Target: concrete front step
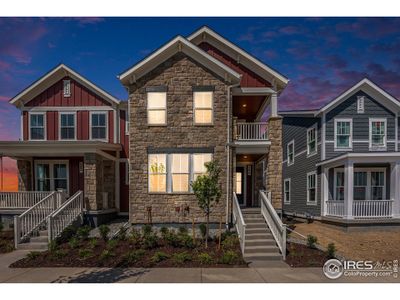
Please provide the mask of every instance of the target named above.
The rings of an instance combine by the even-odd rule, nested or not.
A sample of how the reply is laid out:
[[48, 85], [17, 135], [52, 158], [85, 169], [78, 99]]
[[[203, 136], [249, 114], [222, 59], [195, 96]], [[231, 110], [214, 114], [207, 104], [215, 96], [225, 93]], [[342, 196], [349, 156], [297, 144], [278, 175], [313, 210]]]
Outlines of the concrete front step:
[[246, 224], [261, 223], [265, 223], [265, 222], [264, 218], [251, 218], [247, 219], [245, 218], [244, 220]]
[[270, 234], [271, 233], [269, 229], [265, 226], [264, 227], [248, 228], [246, 228], [246, 235], [249, 234], [261, 234], [266, 233]]
[[263, 233], [250, 233], [250, 234], [246, 232], [246, 241], [256, 240], [261, 239], [274, 239], [272, 234], [270, 233], [265, 232]]
[[280, 260], [282, 260], [282, 255], [279, 253], [261, 253], [255, 254], [257, 253], [252, 253], [246, 254], [245, 252], [244, 259], [247, 261], [252, 261], [250, 262], [259, 261]]
[[274, 239], [261, 239], [247, 240], [246, 238], [245, 247], [249, 246], [265, 246], [272, 245], [276, 246], [276, 243]]
[[279, 249], [277, 246], [273, 245], [268, 245], [266, 246], [246, 246], [245, 248], [245, 252], [246, 254], [250, 254], [269, 253], [279, 253]]
[[260, 222], [258, 223], [247, 223], [246, 226], [246, 230], [249, 229], [254, 229], [263, 228], [267, 229], [268, 227], [266, 223], [264, 222]]
[[46, 241], [46, 243], [40, 242], [31, 242], [27, 243], [22, 243], [18, 245], [18, 250], [23, 250], [40, 251], [46, 250], [48, 249], [48, 245]]
[[44, 236], [40, 235], [41, 236], [32, 237], [30, 238], [30, 242], [33, 243], [47, 243], [48, 241], [48, 236]]

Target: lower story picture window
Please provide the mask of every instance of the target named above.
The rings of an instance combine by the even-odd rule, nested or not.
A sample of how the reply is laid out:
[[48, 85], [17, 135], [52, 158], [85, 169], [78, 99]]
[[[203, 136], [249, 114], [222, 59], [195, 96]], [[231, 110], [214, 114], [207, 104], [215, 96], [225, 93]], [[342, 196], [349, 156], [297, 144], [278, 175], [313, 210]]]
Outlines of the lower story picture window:
[[172, 157], [172, 168], [171, 166], [172, 174], [172, 192], [188, 192], [189, 190], [189, 155], [187, 154], [173, 154]]
[[166, 192], [166, 171], [167, 173], [166, 164], [166, 155], [164, 154], [152, 154], [150, 155], [149, 156], [149, 164], [148, 162], [149, 170], [149, 191], [152, 192]]
[[367, 172], [354, 172], [354, 190], [353, 199], [356, 200], [364, 200], [366, 199], [367, 185]]

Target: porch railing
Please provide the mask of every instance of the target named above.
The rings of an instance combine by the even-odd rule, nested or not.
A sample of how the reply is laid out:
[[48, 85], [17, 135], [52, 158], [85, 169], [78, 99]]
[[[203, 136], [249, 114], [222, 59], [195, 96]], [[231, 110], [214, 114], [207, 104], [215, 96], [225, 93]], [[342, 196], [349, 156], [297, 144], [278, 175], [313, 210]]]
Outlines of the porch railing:
[[33, 191], [23, 191], [18, 192], [0, 192], [0, 209], [23, 209], [32, 207], [40, 201], [45, 197], [51, 194], [51, 192]]
[[268, 226], [269, 227], [274, 238], [281, 252], [283, 260], [287, 259], [286, 258], [286, 237], [287, 233], [286, 226], [279, 217], [276, 211], [267, 195], [265, 191], [259, 190], [259, 194], [261, 206], [261, 213], [266, 221]]
[[326, 206], [327, 212], [326, 210], [326, 215], [330, 216], [343, 217], [344, 215], [344, 201], [328, 201], [326, 202]]
[[392, 206], [393, 200], [353, 200], [353, 214], [354, 218], [359, 218], [357, 219], [366, 218], [392, 218]]
[[248, 122], [250, 123], [243, 122], [239, 122], [237, 123], [236, 124], [236, 140], [241, 141], [263, 141], [268, 140], [267, 126], [267, 122]]
[[239, 239], [242, 252], [243, 256], [244, 255], [245, 249], [246, 229], [246, 224], [243, 217], [237, 197], [236, 193], [233, 193], [233, 219], [235, 226]]
[[82, 218], [83, 210], [83, 191], [78, 191], [60, 207], [48, 216], [47, 220], [48, 238], [49, 242], [53, 240], [59, 236], [65, 228], [73, 223], [78, 217]]
[[45, 197], [33, 206], [20, 215], [14, 217], [15, 246], [17, 249], [19, 243], [25, 239], [32, 233], [37, 230], [45, 223], [48, 216], [55, 210], [62, 205], [65, 200], [65, 193], [61, 192], [52, 192], [47, 196]]

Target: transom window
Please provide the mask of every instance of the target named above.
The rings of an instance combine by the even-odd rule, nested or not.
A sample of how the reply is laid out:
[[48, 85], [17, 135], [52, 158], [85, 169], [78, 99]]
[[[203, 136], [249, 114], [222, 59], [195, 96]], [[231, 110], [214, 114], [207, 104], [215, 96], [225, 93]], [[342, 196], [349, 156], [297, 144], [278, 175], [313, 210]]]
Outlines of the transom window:
[[213, 92], [211, 91], [203, 91], [201, 92], [197, 91], [193, 93], [194, 103], [194, 123], [197, 124], [212, 124], [213, 122]]
[[151, 125], [166, 125], [167, 121], [167, 93], [165, 92], [148, 92], [147, 95], [147, 114], [148, 124]]
[[290, 190], [291, 188], [291, 180], [289, 179], [285, 179], [284, 184], [284, 203], [285, 203], [289, 204], [291, 200]]
[[91, 115], [91, 139], [96, 140], [106, 140], [107, 138], [107, 113], [105, 112], [92, 112]]
[[293, 164], [294, 162], [294, 140], [292, 140], [289, 144], [288, 142], [287, 149], [287, 162], [288, 166]]
[[317, 145], [316, 138], [316, 129], [314, 126], [313, 128], [309, 128], [307, 131], [307, 154], [309, 155], [313, 154], [317, 152], [317, 148], [316, 143]]
[[212, 153], [174, 153], [172, 154], [148, 154], [148, 161], [149, 183], [149, 192], [158, 193], [186, 193], [191, 192], [190, 182], [195, 180], [198, 176], [206, 173], [205, 163], [212, 160]]
[[73, 140], [77, 137], [75, 137], [76, 115], [75, 113], [60, 113], [60, 139], [63, 140]]
[[386, 147], [386, 119], [370, 119], [370, 147], [374, 148], [375, 147]]
[[345, 149], [352, 148], [352, 120], [350, 119], [335, 119], [335, 147], [338, 148], [343, 148]]
[[46, 129], [45, 122], [46, 122], [45, 113], [30, 113], [30, 139], [33, 140], [44, 140], [46, 139], [46, 135], [45, 130]]
[[307, 203], [311, 203], [314, 204], [317, 202], [316, 195], [316, 172], [312, 172], [307, 174]]

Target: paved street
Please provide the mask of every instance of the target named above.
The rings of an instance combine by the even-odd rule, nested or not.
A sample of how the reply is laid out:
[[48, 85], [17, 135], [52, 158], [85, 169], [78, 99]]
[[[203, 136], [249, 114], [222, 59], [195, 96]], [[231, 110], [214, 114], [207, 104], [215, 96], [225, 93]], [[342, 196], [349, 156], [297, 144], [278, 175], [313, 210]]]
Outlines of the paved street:
[[400, 282], [400, 279], [388, 278], [342, 278], [338, 280], [330, 280], [325, 277], [320, 268], [291, 268], [280, 262], [274, 262], [269, 265], [251, 268], [155, 268], [151, 269], [137, 268], [116, 269], [104, 268], [37, 268], [15, 269], [7, 268], [11, 263], [25, 256], [29, 252], [19, 250], [6, 254], [0, 254], [0, 283], [88, 283], [205, 283], [283, 283], [281, 282], [294, 283], [301, 282], [306, 283], [329, 282]]

